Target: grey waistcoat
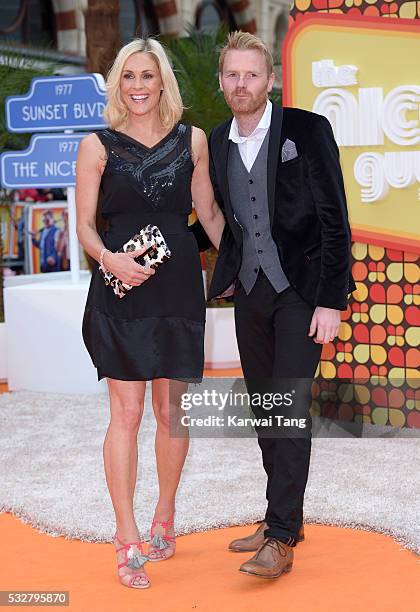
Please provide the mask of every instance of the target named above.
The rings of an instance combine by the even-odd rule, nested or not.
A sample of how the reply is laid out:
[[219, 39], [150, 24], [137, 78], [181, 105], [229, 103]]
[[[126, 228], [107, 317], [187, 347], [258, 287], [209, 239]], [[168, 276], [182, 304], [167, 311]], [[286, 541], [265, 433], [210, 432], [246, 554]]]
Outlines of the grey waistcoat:
[[228, 161], [228, 181], [231, 201], [236, 220], [241, 225], [243, 234], [242, 257], [242, 262], [239, 274], [239, 279], [248, 295], [254, 286], [260, 267], [263, 271], [277, 293], [289, 287], [288, 281], [283, 271], [279, 258], [276, 245], [271, 234], [267, 190], [267, 165], [269, 133], [268, 131], [249, 174], [242, 160], [237, 143], [230, 142]]

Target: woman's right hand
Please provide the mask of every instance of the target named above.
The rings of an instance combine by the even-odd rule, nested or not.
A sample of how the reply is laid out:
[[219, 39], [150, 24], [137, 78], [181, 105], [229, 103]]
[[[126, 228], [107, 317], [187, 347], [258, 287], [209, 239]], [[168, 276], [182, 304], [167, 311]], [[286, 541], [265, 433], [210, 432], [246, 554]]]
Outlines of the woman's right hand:
[[111, 272], [122, 282], [134, 286], [139, 286], [148, 279], [155, 273], [155, 269], [142, 266], [133, 260], [143, 254], [149, 247], [146, 246], [142, 249], [125, 253], [114, 253], [110, 251], [105, 251], [103, 258], [104, 267]]

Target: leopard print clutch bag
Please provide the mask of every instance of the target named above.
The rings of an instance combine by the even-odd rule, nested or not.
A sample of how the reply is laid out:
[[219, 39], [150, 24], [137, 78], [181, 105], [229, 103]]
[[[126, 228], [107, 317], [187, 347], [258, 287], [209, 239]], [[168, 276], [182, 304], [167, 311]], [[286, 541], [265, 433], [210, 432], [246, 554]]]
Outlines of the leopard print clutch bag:
[[[146, 245], [148, 248], [144, 253], [135, 258], [136, 262], [145, 267], [156, 268], [171, 257], [171, 253], [158, 227], [154, 225], [149, 224], [142, 229], [125, 243], [117, 252], [130, 252], [143, 249]], [[110, 286], [118, 298], [123, 298], [133, 286], [122, 282], [109, 271], [100, 265], [99, 270], [104, 279], [105, 284]]]

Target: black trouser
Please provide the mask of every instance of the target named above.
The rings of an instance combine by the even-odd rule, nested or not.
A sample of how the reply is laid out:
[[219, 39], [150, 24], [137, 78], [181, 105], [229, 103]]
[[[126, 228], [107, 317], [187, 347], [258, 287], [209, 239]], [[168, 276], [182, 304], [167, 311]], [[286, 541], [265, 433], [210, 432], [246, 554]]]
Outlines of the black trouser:
[[[308, 426], [303, 434], [297, 429], [278, 428], [277, 435], [275, 424], [270, 431], [256, 427], [264, 468], [267, 474], [267, 487], [266, 494], [268, 505], [265, 518], [269, 528], [265, 532], [265, 537], [273, 537], [294, 547], [303, 518], [303, 501], [309, 468], [311, 445], [310, 417], [309, 412], [311, 401], [311, 386], [321, 354], [322, 345], [315, 342], [308, 334], [314, 308], [302, 299], [291, 286], [278, 294], [261, 270], [255, 284], [248, 296], [239, 282], [235, 294], [235, 319], [237, 339], [246, 386], [249, 394], [260, 393], [266, 390], [285, 392], [297, 389], [293, 410], [284, 406], [274, 409], [277, 414], [306, 417]], [[256, 416], [269, 415], [267, 411], [251, 406]]]

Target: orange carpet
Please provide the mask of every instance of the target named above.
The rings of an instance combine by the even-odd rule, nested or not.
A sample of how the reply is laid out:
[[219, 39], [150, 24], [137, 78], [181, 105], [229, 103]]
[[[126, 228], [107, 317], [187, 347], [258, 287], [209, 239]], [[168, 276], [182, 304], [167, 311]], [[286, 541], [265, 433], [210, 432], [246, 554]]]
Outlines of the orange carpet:
[[204, 377], [216, 377], [237, 378], [243, 378], [243, 373], [241, 368], [223, 369], [215, 369], [205, 368], [204, 371]]
[[[369, 532], [315, 525], [305, 525], [306, 541], [296, 547], [293, 571], [277, 580], [269, 581], [242, 575], [237, 571], [241, 562], [251, 555], [230, 553], [225, 548], [230, 539], [250, 534], [252, 527], [236, 527], [179, 537], [176, 557], [166, 562], [146, 565], [152, 584], [151, 589], [139, 591], [120, 586], [117, 577], [113, 546], [109, 544], [92, 544], [48, 536], [39, 532], [10, 514], [0, 514], [1, 541], [0, 590], [40, 590], [55, 591], [66, 590], [70, 592], [70, 607], [49, 606], [49, 609], [68, 609], [80, 612], [137, 612], [142, 609], [157, 612], [183, 612], [189, 610], [200, 612], [252, 612], [259, 610], [290, 612], [392, 612], [417, 612], [419, 608], [416, 587], [419, 582], [419, 558], [396, 543], [392, 538]], [[208, 370], [205, 376], [241, 376], [241, 370]], [[7, 386], [0, 384], [0, 393], [7, 390]]]
[[152, 584], [150, 589], [140, 591], [119, 586], [112, 544], [92, 544], [44, 535], [9, 514], [2, 514], [0, 518], [2, 552], [0, 590], [69, 590], [71, 611], [135, 612], [152, 609], [156, 612], [181, 612], [192, 610], [203, 612], [253, 612], [260, 610], [291, 612], [417, 612], [419, 608], [415, 590], [419, 582], [419, 559], [410, 551], [403, 549], [390, 538], [377, 534], [348, 529], [313, 525], [305, 526], [306, 541], [296, 546], [294, 567], [291, 573], [272, 581], [242, 575], [237, 571], [240, 563], [250, 554], [228, 553], [226, 546], [230, 539], [248, 534], [251, 527], [238, 527], [179, 537], [177, 556], [166, 562], [146, 565]]

